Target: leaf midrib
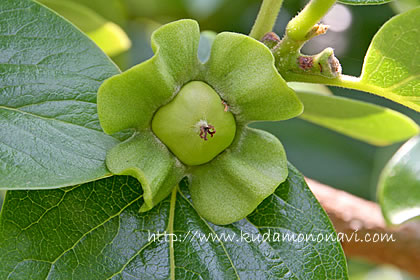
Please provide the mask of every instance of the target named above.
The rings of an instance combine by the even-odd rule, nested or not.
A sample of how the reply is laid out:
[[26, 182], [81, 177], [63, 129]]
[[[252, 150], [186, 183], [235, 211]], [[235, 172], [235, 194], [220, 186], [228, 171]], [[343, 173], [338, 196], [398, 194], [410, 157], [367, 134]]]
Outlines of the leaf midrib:
[[[0, 109], [10, 110], [12, 111], [16, 111], [23, 114], [27, 114], [37, 118], [57, 121], [71, 125], [74, 125], [86, 129], [90, 130], [94, 132], [99, 132], [99, 131], [75, 124], [70, 123], [50, 118], [46, 118], [42, 117], [15, 109], [15, 110], [0, 105]], [[73, 150], [69, 150], [63, 149], [62, 146], [60, 150], [69, 154], [73, 153], [80, 157], [88, 160], [91, 161], [103, 162], [103, 158], [95, 158], [91, 156], [83, 154], [77, 153]], [[13, 147], [2, 141], [0, 141], [0, 143], [10, 148], [11, 149], [15, 150], [28, 156], [36, 163], [44, 169], [49, 169], [35, 159], [34, 160], [33, 156], [14, 147]], [[96, 144], [97, 143], [90, 143], [90, 145], [94, 146], [98, 149], [100, 150], [104, 150], [104, 147]], [[48, 145], [55, 145], [52, 143], [50, 143], [39, 137], [35, 137]], [[26, 133], [27, 133], [31, 134], [27, 131], [18, 126], [14, 125], [12, 126], [14, 126], [20, 130], [21, 130]], [[52, 128], [59, 131], [58, 129], [53, 126], [50, 125]], [[64, 136], [66, 134], [60, 131]], [[104, 134], [104, 137], [111, 137], [109, 136], [105, 136]], [[72, 136], [66, 135], [70, 137]], [[34, 136], [33, 134], [30, 135]]]
[[170, 237], [169, 241], [170, 241], [169, 247], [170, 255], [170, 279], [175, 280], [175, 263], [174, 242], [173, 236], [174, 230], [174, 221], [176, 202], [176, 197], [178, 190], [179, 186], [175, 186], [171, 194], [171, 198], [170, 205], [168, 221], [168, 229], [170, 236], [168, 237]]
[[[189, 200], [183, 193], [179, 188], [178, 191], [179, 193], [183, 198], [197, 214], [200, 218], [205, 224], [212, 233], [213, 234], [216, 236], [217, 233], [214, 230], [208, 223], [204, 218], [199, 215], [194, 206]], [[219, 241], [221, 246], [222, 246], [223, 250], [231, 265], [231, 266], [233, 269], [238, 280], [240, 280], [240, 278], [237, 270], [233, 263], [232, 259], [227, 251], [227, 250], [222, 240], [221, 239], [217, 241]]]
[[[88, 79], [96, 82], [101, 83], [103, 82], [103, 79], [96, 79], [92, 77], [85, 75], [80, 74], [80, 72], [95, 67], [102, 67], [106, 65], [103, 65], [91, 66], [85, 69], [83, 69], [77, 72], [64, 70], [60, 70], [53, 68], [47, 67], [44, 65], [40, 65], [37, 63], [42, 63], [45, 59], [56, 55], [67, 54], [72, 55], [76, 55], [87, 51], [87, 48], [86, 50], [82, 50], [79, 52], [73, 52], [75, 53], [67, 52], [63, 52], [55, 54], [50, 55], [45, 57], [41, 60], [35, 64], [28, 64], [18, 63], [20, 64], [12, 63], [0, 63], [0, 66], [9, 66], [28, 67], [32, 67], [44, 70], [49, 70], [49, 71], [53, 70], [55, 73], [59, 73], [66, 77], [73, 76], [75, 76]], [[7, 74], [11, 74], [9, 73], [5, 73], [5, 75]]]
[[[28, 115], [34, 117], [34, 118], [38, 118], [42, 120], [50, 121], [54, 121], [66, 124], [67, 125], [75, 126], [90, 130], [94, 131], [95, 132], [101, 132], [101, 131], [84, 126], [74, 123], [68, 122], [63, 120], [41, 116], [30, 112], [23, 111], [19, 109], [11, 107], [5, 106], [0, 105], [0, 109], [3, 109], [16, 112], [24, 115]], [[96, 146], [99, 148], [100, 148], [100, 146]]]

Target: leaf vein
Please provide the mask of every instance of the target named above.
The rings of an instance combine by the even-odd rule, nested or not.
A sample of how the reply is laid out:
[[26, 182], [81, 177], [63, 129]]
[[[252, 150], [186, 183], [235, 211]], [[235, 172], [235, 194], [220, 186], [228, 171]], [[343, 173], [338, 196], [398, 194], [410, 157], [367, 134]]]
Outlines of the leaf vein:
[[65, 250], [57, 257], [51, 263], [53, 264], [50, 269], [48, 273], [48, 276], [53, 268], [53, 267], [56, 262], [68, 252], [72, 250], [80, 243], [83, 238], [108, 222], [114, 218], [120, 216], [123, 211], [143, 197], [141, 194], [140, 196], [135, 199], [127, 204], [127, 205], [123, 207], [115, 214], [110, 216], [102, 222], [97, 225], [86, 232], [77, 240], [76, 240], [72, 246]]

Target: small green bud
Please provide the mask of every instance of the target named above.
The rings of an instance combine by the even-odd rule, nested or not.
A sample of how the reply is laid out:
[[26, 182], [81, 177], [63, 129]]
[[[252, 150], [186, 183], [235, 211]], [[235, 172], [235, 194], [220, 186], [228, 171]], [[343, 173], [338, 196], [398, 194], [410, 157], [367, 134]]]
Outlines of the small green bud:
[[231, 112], [225, 110], [226, 106], [219, 96], [210, 86], [203, 82], [199, 81], [193, 81], [183, 86], [179, 92], [173, 100], [159, 109], [154, 116], [152, 122], [152, 129], [156, 136], [186, 165], [200, 165], [208, 162], [230, 146], [235, 136], [236, 130], [236, 125], [234, 117]]

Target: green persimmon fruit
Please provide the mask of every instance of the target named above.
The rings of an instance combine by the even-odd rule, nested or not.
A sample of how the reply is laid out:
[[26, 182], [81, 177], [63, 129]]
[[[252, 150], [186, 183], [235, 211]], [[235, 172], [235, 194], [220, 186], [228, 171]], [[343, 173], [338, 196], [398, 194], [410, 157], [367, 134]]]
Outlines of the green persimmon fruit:
[[152, 121], [152, 129], [156, 136], [186, 165], [198, 165], [206, 163], [210, 161], [232, 144], [236, 131], [236, 125], [234, 117], [232, 113], [226, 110], [226, 106], [214, 89], [204, 82], [198, 81], [192, 81], [183, 86], [173, 100], [159, 109], [155, 114]]

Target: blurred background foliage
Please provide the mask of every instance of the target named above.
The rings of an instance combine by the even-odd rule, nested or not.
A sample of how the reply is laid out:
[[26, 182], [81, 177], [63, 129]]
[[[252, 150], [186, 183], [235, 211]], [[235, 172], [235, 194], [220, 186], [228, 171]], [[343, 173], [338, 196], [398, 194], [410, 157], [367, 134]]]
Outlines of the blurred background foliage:
[[[182, 18], [193, 18], [200, 23], [201, 30], [230, 31], [248, 34], [256, 17], [261, 1], [256, 0], [55, 0], [38, 0], [65, 17], [85, 32], [124, 70], [145, 60], [153, 55], [150, 45], [150, 34], [162, 24]], [[403, 143], [396, 144], [385, 147], [376, 147], [350, 138], [299, 119], [288, 120], [290, 121], [257, 123], [252, 126], [264, 129], [276, 135], [284, 144], [290, 161], [306, 176], [364, 198], [372, 200], [376, 200], [376, 187], [379, 173], [393, 154]], [[399, 0], [386, 5], [376, 6], [346, 6], [337, 4], [322, 21], [331, 26], [328, 33], [312, 40], [304, 46], [303, 51], [308, 54], [314, 54], [328, 46], [333, 47], [343, 67], [343, 73], [358, 76], [361, 70], [364, 56], [371, 40], [382, 24], [394, 15], [420, 4], [420, 0]], [[414, 279], [402, 272], [390, 267], [379, 267], [356, 260], [349, 261], [352, 280], [373, 279]], [[395, 103], [373, 95], [340, 88], [331, 88], [334, 94], [378, 104], [404, 113], [420, 124], [420, 114]], [[273, 31], [281, 36], [288, 21], [306, 4], [305, 0], [286, 0]], [[0, 192], [0, 206], [5, 193]]]

